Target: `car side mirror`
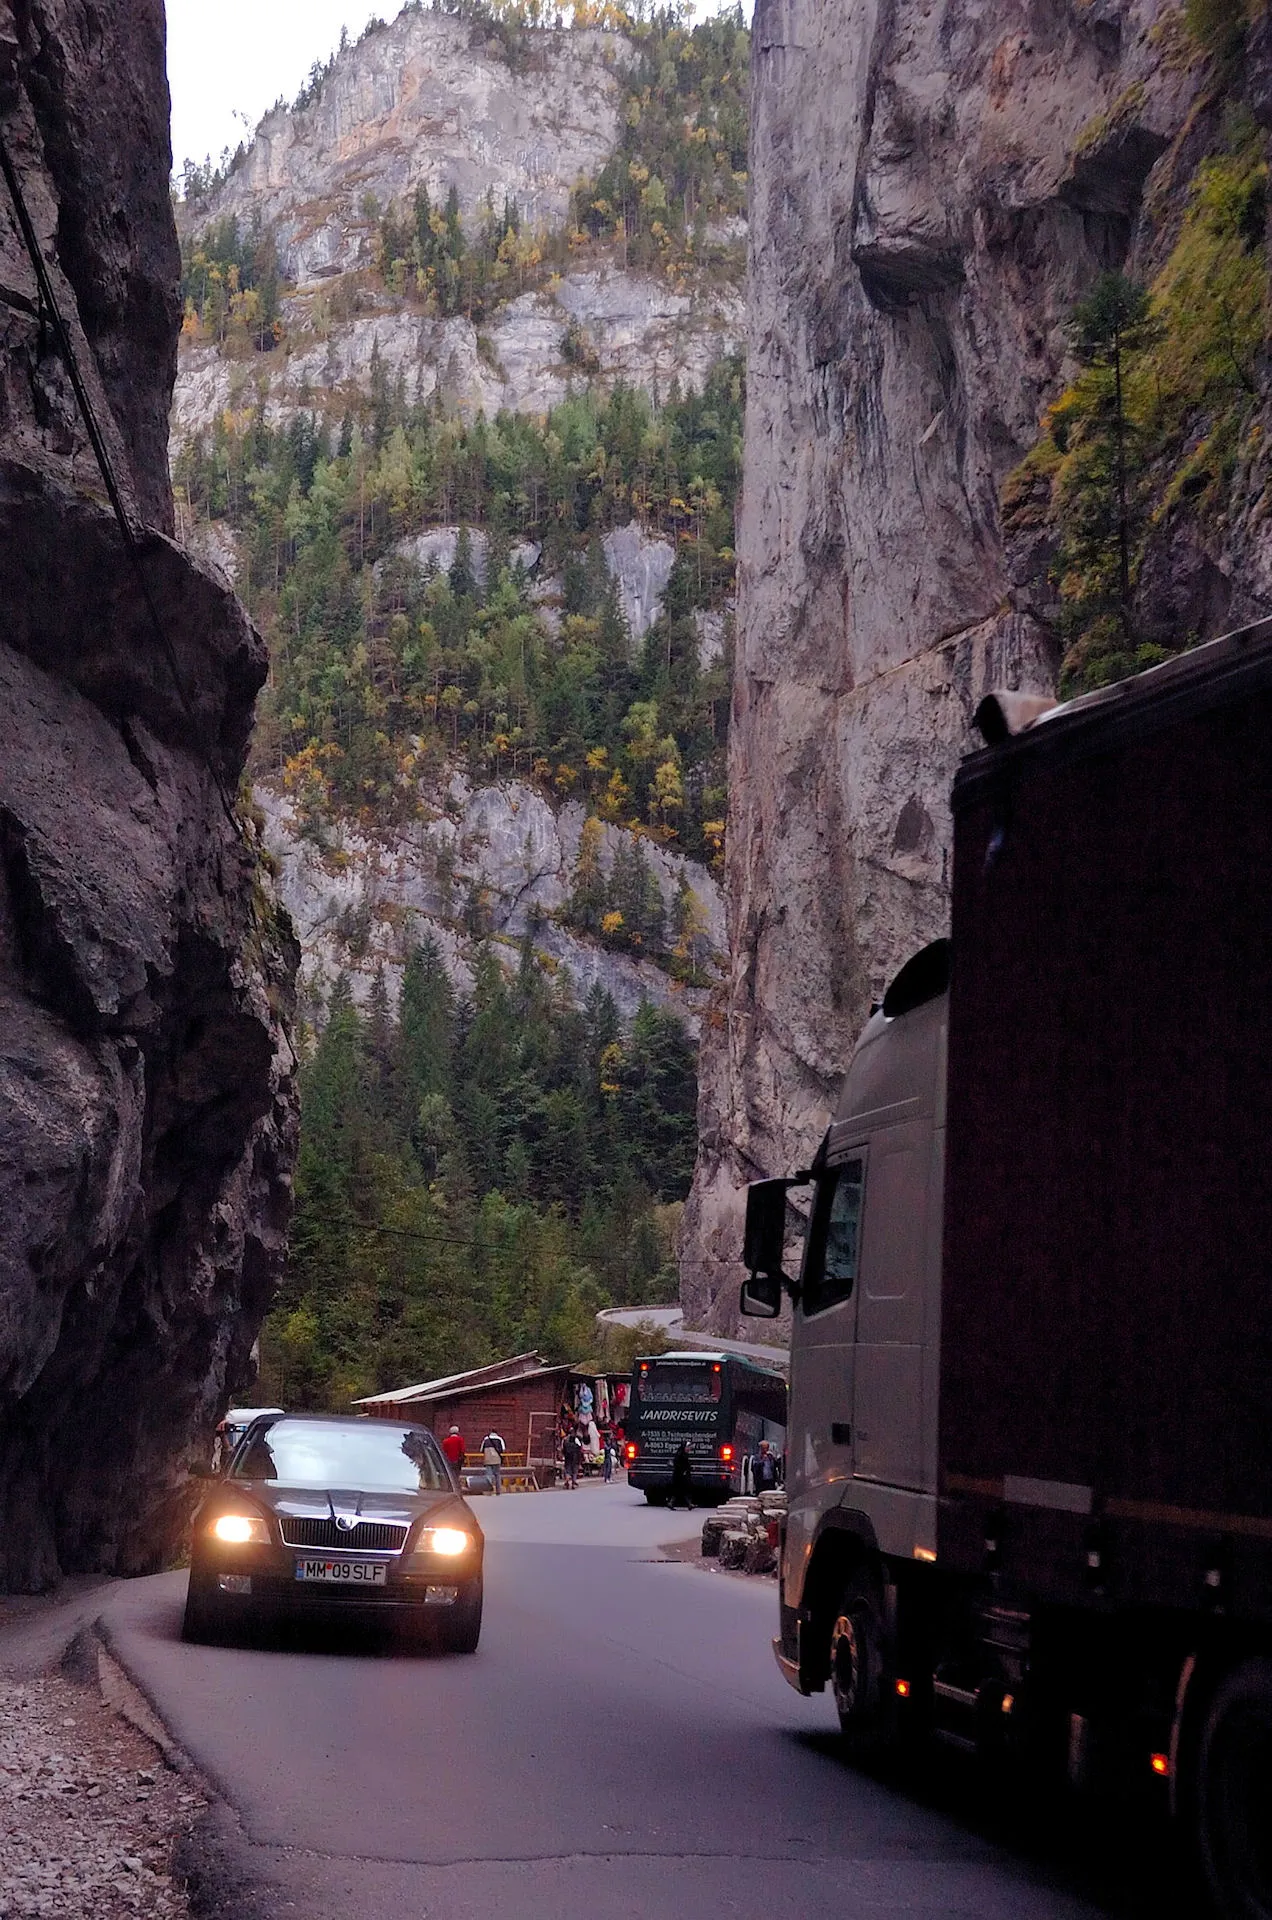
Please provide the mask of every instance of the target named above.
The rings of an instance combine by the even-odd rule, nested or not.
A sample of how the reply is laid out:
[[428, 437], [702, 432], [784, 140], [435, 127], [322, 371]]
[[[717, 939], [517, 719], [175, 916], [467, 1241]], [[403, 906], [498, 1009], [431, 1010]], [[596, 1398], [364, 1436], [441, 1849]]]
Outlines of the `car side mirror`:
[[775, 1319], [780, 1315], [782, 1304], [782, 1280], [780, 1274], [753, 1274], [742, 1286], [740, 1292], [740, 1310], [744, 1316], [762, 1319]]

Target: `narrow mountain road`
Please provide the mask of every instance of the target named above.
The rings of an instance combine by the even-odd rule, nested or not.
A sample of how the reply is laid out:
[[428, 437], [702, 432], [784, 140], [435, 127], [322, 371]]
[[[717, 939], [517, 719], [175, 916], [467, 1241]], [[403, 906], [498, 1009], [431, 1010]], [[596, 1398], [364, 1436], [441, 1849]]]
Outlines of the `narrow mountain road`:
[[595, 1316], [600, 1327], [655, 1328], [666, 1335], [672, 1346], [733, 1353], [787, 1370], [789, 1366], [789, 1346], [774, 1346], [721, 1337], [715, 1334], [685, 1329], [681, 1307], [605, 1308]]
[[1015, 1816], [990, 1832], [983, 1810], [987, 1790], [966, 1767], [935, 1769], [920, 1790], [854, 1771], [839, 1756], [825, 1699], [799, 1700], [780, 1679], [768, 1650], [775, 1608], [774, 1587], [657, 1558], [657, 1542], [689, 1531], [688, 1518], [646, 1508], [623, 1484], [476, 1503], [489, 1539], [486, 1631], [477, 1657], [408, 1656], [375, 1646], [188, 1648], [178, 1638], [185, 1576], [175, 1574], [113, 1587], [103, 1616], [106, 1635], [177, 1737], [239, 1817], [234, 1865], [250, 1885], [232, 1911], [331, 1920], [388, 1912], [410, 1920], [676, 1920], [706, 1912], [755, 1920], [868, 1920], [900, 1915], [983, 1920], [1076, 1920], [1164, 1911], [1160, 1891], [1102, 1867], [1099, 1837], [1062, 1816]]

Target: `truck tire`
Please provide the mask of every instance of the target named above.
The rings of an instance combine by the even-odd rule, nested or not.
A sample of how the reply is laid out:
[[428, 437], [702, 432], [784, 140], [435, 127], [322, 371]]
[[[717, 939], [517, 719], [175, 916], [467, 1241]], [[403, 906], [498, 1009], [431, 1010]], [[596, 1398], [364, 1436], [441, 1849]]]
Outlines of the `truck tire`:
[[1197, 1746], [1193, 1788], [1195, 1834], [1201, 1867], [1211, 1895], [1224, 1920], [1272, 1920], [1272, 1685], [1272, 1661], [1252, 1658], [1236, 1668], [1220, 1683], [1211, 1699]]
[[874, 1750], [881, 1742], [884, 1651], [883, 1599], [877, 1582], [865, 1568], [851, 1573], [845, 1582], [831, 1629], [829, 1655], [829, 1676], [842, 1736], [852, 1753], [863, 1755]]

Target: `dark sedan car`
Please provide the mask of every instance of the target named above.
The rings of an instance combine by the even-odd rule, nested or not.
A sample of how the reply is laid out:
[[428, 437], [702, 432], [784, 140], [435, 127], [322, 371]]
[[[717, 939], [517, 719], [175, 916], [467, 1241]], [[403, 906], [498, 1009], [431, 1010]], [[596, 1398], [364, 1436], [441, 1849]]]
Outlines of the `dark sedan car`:
[[216, 1640], [253, 1620], [321, 1617], [420, 1629], [453, 1652], [475, 1652], [481, 1629], [483, 1536], [431, 1431], [375, 1419], [286, 1415], [257, 1420], [242, 1439], [222, 1479], [196, 1514], [183, 1635], [188, 1640]]

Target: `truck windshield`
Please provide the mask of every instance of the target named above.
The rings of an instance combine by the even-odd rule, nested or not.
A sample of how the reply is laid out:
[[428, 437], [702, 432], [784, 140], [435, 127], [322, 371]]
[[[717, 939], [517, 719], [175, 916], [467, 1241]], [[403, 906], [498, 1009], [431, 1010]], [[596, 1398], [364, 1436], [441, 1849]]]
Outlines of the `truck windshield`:
[[722, 1392], [722, 1371], [719, 1364], [710, 1362], [668, 1362], [655, 1361], [641, 1364], [637, 1374], [637, 1391], [643, 1404], [719, 1402]]

